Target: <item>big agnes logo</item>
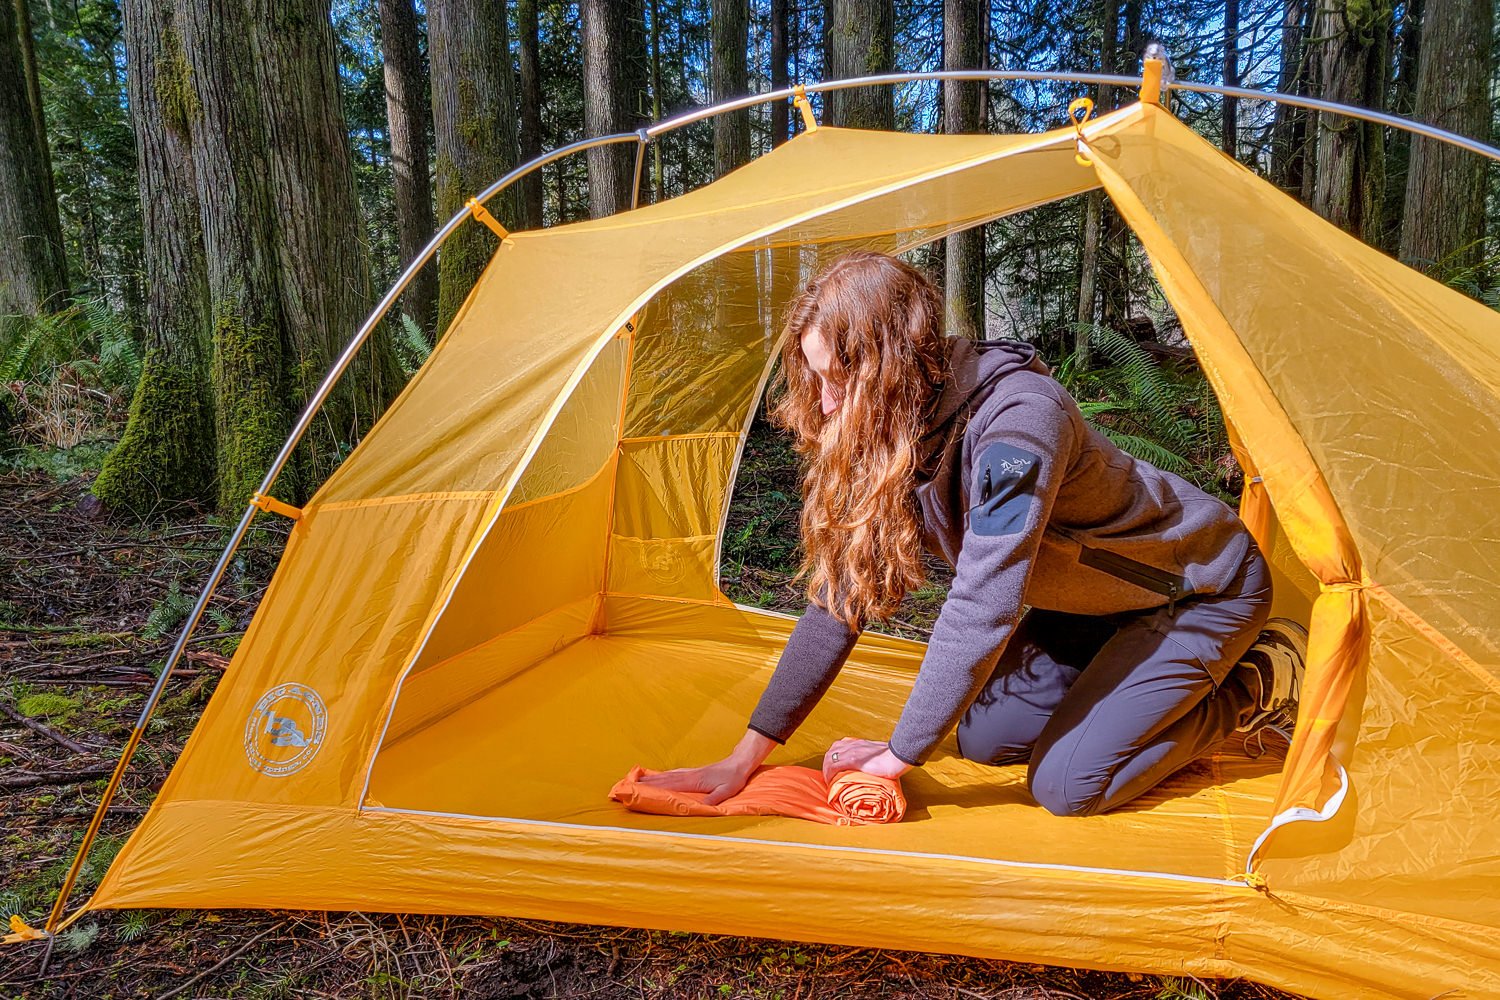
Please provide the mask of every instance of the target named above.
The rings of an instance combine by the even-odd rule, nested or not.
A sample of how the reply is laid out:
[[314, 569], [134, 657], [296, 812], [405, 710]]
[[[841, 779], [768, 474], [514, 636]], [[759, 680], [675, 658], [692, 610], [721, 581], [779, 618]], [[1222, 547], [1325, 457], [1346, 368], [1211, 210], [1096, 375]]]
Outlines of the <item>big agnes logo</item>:
[[258, 772], [275, 777], [290, 775], [304, 768], [318, 752], [326, 733], [327, 711], [323, 701], [315, 690], [299, 683], [285, 683], [272, 688], [258, 700], [247, 721], [244, 737], [245, 751], [251, 767]]

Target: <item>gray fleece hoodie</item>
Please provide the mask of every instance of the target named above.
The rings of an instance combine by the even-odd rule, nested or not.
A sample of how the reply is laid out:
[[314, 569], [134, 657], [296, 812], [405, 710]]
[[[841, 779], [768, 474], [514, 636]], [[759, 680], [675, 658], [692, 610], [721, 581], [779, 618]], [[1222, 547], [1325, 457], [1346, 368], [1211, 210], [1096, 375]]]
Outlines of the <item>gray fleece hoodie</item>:
[[[893, 754], [909, 764], [922, 764], [961, 717], [989, 676], [1025, 605], [1091, 615], [1170, 606], [1189, 596], [1219, 593], [1233, 578], [1247, 552], [1250, 534], [1231, 508], [1177, 476], [1128, 455], [1085, 422], [1076, 403], [1025, 342], [954, 340], [949, 374], [922, 445], [916, 491], [923, 516], [925, 544], [956, 570], [912, 690], [889, 742]], [[831, 685], [859, 634], [813, 603], [794, 629], [771, 680], [750, 720], [750, 729], [784, 743]]]

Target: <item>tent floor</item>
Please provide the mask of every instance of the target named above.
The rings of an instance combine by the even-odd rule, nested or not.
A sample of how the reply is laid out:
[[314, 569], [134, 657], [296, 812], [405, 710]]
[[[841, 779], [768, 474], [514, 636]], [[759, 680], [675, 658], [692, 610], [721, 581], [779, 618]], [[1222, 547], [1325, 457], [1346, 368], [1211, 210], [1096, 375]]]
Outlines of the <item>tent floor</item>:
[[[1024, 766], [990, 768], [957, 758], [950, 740], [933, 761], [904, 780], [910, 807], [906, 822], [886, 827], [837, 828], [777, 817], [686, 818], [637, 815], [607, 799], [608, 790], [633, 764], [662, 769], [716, 760], [733, 745], [780, 652], [780, 641], [729, 642], [705, 638], [609, 634], [584, 637], [457, 708], [438, 721], [387, 744], [377, 760], [366, 806], [476, 817], [685, 833], [1039, 864], [1146, 871], [1223, 879], [1241, 870], [1251, 843], [1270, 817], [1280, 760], [1270, 756], [1255, 761], [1227, 746], [1184, 769], [1140, 800], [1110, 814], [1082, 819], [1053, 817], [1034, 803], [1026, 791]], [[818, 766], [823, 748], [840, 736], [883, 737], [892, 724], [910, 686], [911, 672], [872, 664], [857, 651], [836, 684], [792, 741], [768, 762]], [[464, 656], [441, 666], [443, 670], [464, 670]]]

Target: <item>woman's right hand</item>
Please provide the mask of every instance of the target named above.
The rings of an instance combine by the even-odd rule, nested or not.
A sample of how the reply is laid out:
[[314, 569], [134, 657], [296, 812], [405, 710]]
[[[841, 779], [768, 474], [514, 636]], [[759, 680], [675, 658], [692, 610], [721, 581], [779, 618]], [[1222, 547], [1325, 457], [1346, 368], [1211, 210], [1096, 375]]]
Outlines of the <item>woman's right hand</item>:
[[721, 760], [704, 766], [676, 769], [640, 778], [640, 783], [677, 791], [704, 793], [704, 804], [717, 805], [739, 793], [777, 743], [751, 729], [729, 756]]

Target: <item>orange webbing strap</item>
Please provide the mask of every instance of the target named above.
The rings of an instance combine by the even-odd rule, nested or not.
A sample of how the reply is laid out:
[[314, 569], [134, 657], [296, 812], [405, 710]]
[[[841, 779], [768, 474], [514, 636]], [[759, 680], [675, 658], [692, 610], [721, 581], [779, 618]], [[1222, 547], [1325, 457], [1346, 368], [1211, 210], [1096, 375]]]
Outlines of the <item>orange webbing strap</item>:
[[[1088, 149], [1083, 133], [1082, 127], [1093, 114], [1094, 103], [1090, 98], [1081, 97], [1072, 101], [1068, 108], [1068, 116], [1075, 129], [1076, 137], [1076, 144], [1075, 161], [1082, 166], [1092, 166], [1092, 160], [1085, 155]], [[1081, 110], [1082, 116], [1078, 116]]]
[[509, 235], [509, 231], [504, 228], [487, 210], [477, 199], [472, 197], [467, 200], [466, 205], [471, 215], [490, 229], [502, 240], [506, 239]]
[[816, 130], [819, 126], [813, 113], [810, 101], [807, 96], [805, 86], [799, 85], [794, 89], [793, 105], [800, 111], [806, 131], [811, 132]]
[[304, 515], [301, 509], [285, 503], [271, 496], [257, 493], [250, 500], [251, 505], [263, 511], [281, 515], [294, 521], [299, 520]]
[[1145, 58], [1143, 65], [1142, 83], [1139, 92], [1139, 98], [1142, 103], [1151, 104], [1159, 106], [1163, 105], [1162, 96], [1163, 60], [1156, 58]]

